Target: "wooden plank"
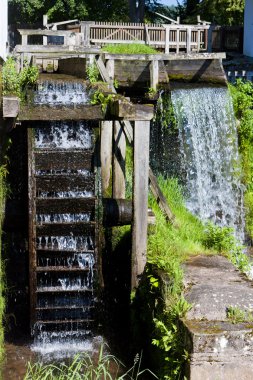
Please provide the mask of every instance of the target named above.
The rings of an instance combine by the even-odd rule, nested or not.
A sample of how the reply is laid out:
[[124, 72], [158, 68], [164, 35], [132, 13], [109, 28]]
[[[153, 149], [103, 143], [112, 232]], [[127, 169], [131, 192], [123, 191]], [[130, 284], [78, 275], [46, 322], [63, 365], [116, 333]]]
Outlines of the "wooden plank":
[[35, 228], [36, 220], [36, 209], [35, 202], [36, 192], [34, 180], [34, 174], [35, 170], [34, 163], [34, 157], [33, 153], [34, 149], [34, 138], [32, 129], [27, 129], [28, 143], [28, 197], [29, 201], [28, 205], [29, 213], [29, 276], [30, 298], [30, 325], [32, 329], [36, 320], [35, 317], [36, 312], [35, 311], [37, 301], [36, 292], [36, 285], [37, 287], [36, 278], [36, 265], [37, 261], [36, 252], [36, 226]]
[[156, 60], [152, 60], [150, 64], [150, 87], [155, 90], [157, 89], [157, 86], [159, 82], [159, 61]]
[[119, 122], [115, 120], [114, 124], [113, 157], [113, 183], [112, 190], [113, 198], [118, 199], [125, 199], [125, 192], [126, 188], [125, 177], [125, 168], [126, 146], [126, 139], [122, 128]]
[[110, 113], [113, 117], [122, 119], [127, 120], [144, 120], [148, 121], [152, 119], [154, 115], [154, 107], [152, 104], [148, 105], [138, 104], [134, 104], [125, 100], [126, 99], [114, 99], [110, 104]]
[[157, 180], [151, 168], [149, 168], [149, 174], [150, 188], [160, 208], [163, 212], [164, 213], [167, 220], [169, 222], [173, 224], [175, 223], [175, 217], [170, 208], [165, 197], [160, 188]]
[[72, 107], [61, 106], [55, 107], [51, 107], [47, 105], [42, 105], [33, 107], [26, 105], [22, 105], [18, 117], [19, 121], [34, 121], [43, 120], [47, 121], [68, 120], [104, 120], [104, 114], [100, 105], [87, 105]]
[[89, 211], [94, 212], [95, 206], [95, 199], [93, 198], [41, 198], [37, 198], [36, 203], [36, 211], [38, 215], [43, 213], [48, 214], [76, 213], [89, 212]]
[[112, 121], [105, 121], [101, 122], [101, 141], [100, 152], [101, 168], [102, 188], [102, 192], [103, 196], [106, 196], [109, 188], [110, 182], [112, 163], [112, 149], [113, 129], [113, 125]]
[[150, 121], [136, 121], [134, 129], [134, 160], [133, 183], [133, 215], [132, 238], [132, 269], [131, 288], [133, 289], [137, 287], [139, 282], [140, 277], [143, 273], [146, 263], [147, 244], [148, 208], [148, 186], [149, 164], [149, 147], [150, 125]]
[[60, 151], [56, 149], [49, 151], [51, 150], [35, 151], [35, 166], [36, 170], [70, 170], [70, 169], [74, 170], [85, 169], [89, 170], [93, 169], [93, 163], [94, 155], [92, 151], [88, 150], [81, 150], [73, 151], [69, 152], [65, 150]]
[[52, 223], [37, 225], [36, 228], [36, 233], [37, 237], [44, 236], [70, 236], [68, 235], [75, 236], [94, 236], [95, 232], [95, 228], [94, 224], [91, 223], [93, 222], [78, 222], [74, 223]]
[[223, 53], [199, 53], [193, 54], [195, 53], [188, 54], [184, 53], [176, 54], [140, 54], [113, 54], [105, 53], [104, 56], [106, 60], [109, 59], [114, 59], [115, 61], [119, 60], [120, 61], [150, 61], [155, 60], [176, 61], [180, 61], [180, 60], [184, 61], [185, 59], [194, 60], [203, 60], [225, 59], [227, 54]]
[[36, 177], [36, 186], [37, 192], [41, 191], [50, 192], [71, 191], [85, 191], [94, 192], [94, 175], [87, 177], [76, 175], [66, 174], [68, 175], [45, 175]]

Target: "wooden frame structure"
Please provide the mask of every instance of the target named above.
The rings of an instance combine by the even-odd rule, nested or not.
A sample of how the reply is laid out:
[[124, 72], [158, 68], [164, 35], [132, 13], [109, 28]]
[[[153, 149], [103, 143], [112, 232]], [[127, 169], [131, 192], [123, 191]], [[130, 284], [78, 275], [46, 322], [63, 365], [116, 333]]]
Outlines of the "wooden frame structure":
[[202, 52], [208, 50], [208, 35], [209, 25], [188, 25], [166, 24], [138, 24], [126, 23], [92, 22], [89, 21], [80, 23], [80, 32], [65, 30], [50, 30], [46, 29], [42, 30], [23, 29], [19, 29], [22, 39], [22, 46], [29, 46], [29, 36], [43, 36], [42, 45], [55, 45], [54, 38], [63, 37], [63, 46], [84, 46], [88, 47], [95, 46], [102, 46], [106, 44], [135, 43], [146, 44], [153, 47], [162, 49], [167, 54], [173, 50], [177, 53], [183, 50], [188, 53], [193, 52]]
[[[113, 195], [114, 199], [119, 197], [124, 198], [124, 187], [122, 188], [122, 181], [124, 181], [120, 159], [121, 155], [115, 153], [118, 149], [124, 157], [124, 146], [125, 134], [129, 137], [128, 132], [124, 130], [121, 123], [125, 120], [133, 122], [133, 127], [130, 123], [130, 133], [132, 136], [134, 160], [133, 173], [133, 195], [132, 200], [133, 204], [132, 225], [132, 266], [131, 285], [132, 289], [138, 286], [139, 279], [143, 272], [146, 262], [147, 240], [148, 210], [149, 159], [149, 147], [150, 121], [153, 117], [153, 106], [149, 105], [135, 105], [126, 100], [122, 101], [115, 99], [111, 105], [109, 113], [107, 111], [106, 121], [101, 106], [95, 106], [85, 105], [78, 107], [75, 120], [97, 120], [101, 121], [101, 154], [100, 152], [102, 176], [108, 169], [108, 155], [112, 155], [110, 149], [107, 149], [110, 137], [114, 135], [114, 150], [115, 154], [114, 163], [114, 169], [115, 177]], [[18, 116], [19, 122], [26, 122], [42, 120], [58, 120], [59, 110], [50, 107], [40, 106], [29, 109], [25, 105], [17, 106], [19, 103], [16, 98], [15, 112], [11, 113], [11, 117]], [[35, 293], [34, 253], [35, 239], [34, 223], [35, 217], [33, 203], [35, 197], [33, 184], [29, 183], [29, 190], [30, 201], [29, 212], [29, 232], [30, 270], [30, 279], [31, 295]], [[71, 120], [74, 115], [74, 110], [68, 107], [64, 107], [60, 113], [61, 120]], [[34, 323], [35, 317], [35, 306], [34, 297], [31, 296], [31, 318]], [[32, 159], [29, 162], [29, 172], [31, 176], [34, 170], [34, 163]], [[29, 139], [29, 150], [33, 151], [32, 139]], [[7, 106], [8, 99], [5, 99], [5, 108], [6, 112], [11, 108]], [[6, 117], [10, 116], [10, 111], [3, 115]], [[11, 98], [12, 105], [15, 101]]]

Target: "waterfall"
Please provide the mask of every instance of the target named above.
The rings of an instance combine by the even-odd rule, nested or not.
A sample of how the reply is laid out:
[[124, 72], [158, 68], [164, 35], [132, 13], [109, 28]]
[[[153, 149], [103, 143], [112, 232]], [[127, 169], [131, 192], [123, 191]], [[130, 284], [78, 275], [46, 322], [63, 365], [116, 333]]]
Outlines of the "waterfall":
[[171, 97], [178, 124], [180, 146], [183, 170], [186, 176], [187, 198], [187, 208], [204, 221], [212, 220], [216, 225], [234, 227], [238, 237], [243, 238], [244, 231], [243, 204], [243, 187], [241, 181], [236, 125], [231, 98], [226, 88], [207, 88], [176, 89], [172, 91]]

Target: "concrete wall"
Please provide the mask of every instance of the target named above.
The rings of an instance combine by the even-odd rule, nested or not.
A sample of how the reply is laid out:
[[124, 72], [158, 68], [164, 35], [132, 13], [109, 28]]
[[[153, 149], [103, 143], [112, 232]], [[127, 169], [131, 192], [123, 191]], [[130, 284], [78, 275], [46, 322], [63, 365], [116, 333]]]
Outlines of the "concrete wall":
[[8, 0], [1, 0], [0, 2], [1, 6], [0, 13], [0, 26], [1, 30], [0, 33], [0, 57], [3, 59], [7, 58], [6, 57], [6, 53], [7, 51], [6, 46], [8, 38]]
[[244, 19], [244, 53], [245, 55], [253, 57], [253, 0], [246, 0], [245, 6]]

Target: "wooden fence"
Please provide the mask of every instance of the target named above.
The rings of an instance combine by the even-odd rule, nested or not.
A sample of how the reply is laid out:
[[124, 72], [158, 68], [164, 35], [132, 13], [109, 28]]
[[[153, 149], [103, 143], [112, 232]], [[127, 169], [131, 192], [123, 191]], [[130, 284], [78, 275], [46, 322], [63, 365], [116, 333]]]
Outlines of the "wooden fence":
[[178, 53], [182, 51], [189, 53], [206, 51], [208, 48], [208, 25], [182, 25], [166, 24], [162, 25], [156, 24], [147, 24], [91, 22], [81, 22], [79, 32], [68, 30], [50, 30], [20, 29], [19, 31], [22, 37], [22, 46], [28, 45], [31, 40], [31, 36], [41, 36], [43, 45], [53, 45], [59, 44], [59, 37], [63, 38], [61, 44], [71, 46], [102, 46], [106, 44], [133, 43], [137, 43], [146, 44], [159, 49], [167, 53], [172, 51]]

